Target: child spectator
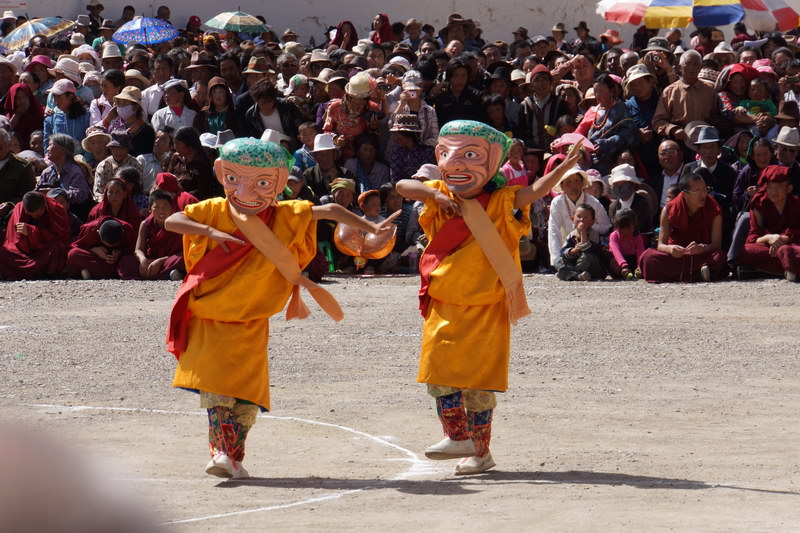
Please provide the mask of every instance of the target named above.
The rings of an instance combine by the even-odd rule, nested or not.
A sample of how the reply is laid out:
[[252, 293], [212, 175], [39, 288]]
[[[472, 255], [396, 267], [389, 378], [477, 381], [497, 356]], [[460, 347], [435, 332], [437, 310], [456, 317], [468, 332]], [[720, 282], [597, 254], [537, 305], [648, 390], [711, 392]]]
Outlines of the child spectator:
[[131, 135], [125, 130], [116, 130], [111, 133], [111, 140], [107, 143], [107, 147], [110, 151], [111, 155], [99, 163], [95, 171], [94, 190], [95, 197], [99, 197], [103, 195], [106, 185], [115, 175], [120, 168], [127, 167], [134, 167], [141, 175], [142, 171], [142, 165], [137, 159], [129, 154], [131, 143]]
[[599, 240], [599, 234], [593, 227], [595, 220], [595, 210], [591, 205], [583, 203], [577, 205], [573, 219], [574, 229], [568, 236], [559, 256], [556, 260], [557, 274], [558, 279], [566, 281], [578, 280], [583, 281], [589, 281], [593, 279], [602, 279], [606, 275], [601, 258], [602, 250]]
[[615, 230], [610, 234], [609, 245], [611, 256], [609, 263], [609, 271], [613, 277], [625, 280], [638, 279], [642, 276], [637, 262], [645, 250], [645, 237], [639, 233], [636, 213], [630, 208], [620, 208], [614, 215]]
[[527, 186], [529, 183], [528, 171], [523, 161], [525, 149], [523, 142], [518, 139], [513, 139], [507, 155], [507, 161], [501, 168], [507, 180], [507, 186]]
[[359, 207], [363, 213], [363, 217], [369, 221], [377, 224], [385, 220], [385, 217], [381, 216], [381, 203], [380, 192], [377, 190], [368, 190], [358, 196], [358, 203]]
[[762, 78], [755, 78], [750, 83], [747, 98], [740, 101], [737, 108], [743, 108], [746, 113], [755, 121], [758, 116], [764, 114], [770, 117], [774, 117], [777, 113], [777, 109], [775, 105], [769, 98], [769, 89], [767, 81]]
[[157, 190], [150, 194], [150, 214], [142, 223], [139, 229], [134, 255], [128, 255], [121, 258], [119, 262], [119, 271], [121, 279], [170, 280], [177, 281], [182, 279], [185, 271], [183, 255], [182, 235], [164, 229], [164, 222], [173, 212], [172, 197], [167, 191]]
[[586, 188], [586, 192], [600, 202], [606, 212], [608, 211], [611, 201], [608, 195], [608, 186], [605, 180], [600, 174], [600, 172], [594, 169], [588, 169], [586, 172], [589, 178], [590, 185]]
[[301, 142], [302, 146], [294, 152], [295, 164], [300, 170], [301, 173], [307, 169], [315, 165], [316, 161], [312, 153], [314, 146], [314, 141], [315, 137], [318, 133], [318, 129], [316, 125], [312, 120], [301, 124], [298, 128], [298, 138]]
[[129, 223], [107, 216], [103, 216], [94, 221], [84, 224], [77, 240], [72, 243], [72, 247], [68, 253], [66, 263], [68, 275], [76, 278], [80, 277], [86, 280], [91, 279], [111, 279], [119, 277], [118, 269], [120, 260], [124, 257], [133, 253], [135, 247], [137, 235], [136, 231]]
[[297, 107], [300, 112], [302, 119], [306, 121], [310, 121], [315, 120], [316, 115], [313, 111], [313, 103], [309, 95], [310, 86], [308, 78], [302, 74], [296, 74], [290, 78], [289, 83], [284, 92], [284, 96]]

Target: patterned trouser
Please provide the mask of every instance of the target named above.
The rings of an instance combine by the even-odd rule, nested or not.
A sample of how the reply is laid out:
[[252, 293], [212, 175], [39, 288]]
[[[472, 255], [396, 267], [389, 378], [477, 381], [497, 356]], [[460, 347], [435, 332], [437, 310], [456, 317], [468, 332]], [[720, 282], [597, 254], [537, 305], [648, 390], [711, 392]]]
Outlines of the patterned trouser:
[[463, 397], [464, 407], [469, 410], [479, 412], [496, 408], [497, 402], [496, 396], [494, 392], [481, 390], [467, 389], [462, 389], [451, 387], [431, 384], [427, 384], [427, 391], [430, 396], [436, 398], [456, 393], [461, 391]]
[[457, 388], [428, 384], [428, 393], [436, 399], [437, 407], [437, 412], [445, 434], [453, 440], [458, 441], [466, 440], [471, 438], [475, 447], [476, 456], [483, 457], [489, 453], [489, 444], [491, 436], [491, 424], [493, 411], [497, 404], [496, 395], [490, 391]]
[[246, 437], [250, 429], [255, 423], [258, 410], [256, 405], [229, 396], [219, 395], [200, 391], [201, 407], [206, 408], [208, 412], [209, 428], [209, 444], [211, 456], [221, 453], [225, 454], [235, 461], [241, 462], [244, 458]]

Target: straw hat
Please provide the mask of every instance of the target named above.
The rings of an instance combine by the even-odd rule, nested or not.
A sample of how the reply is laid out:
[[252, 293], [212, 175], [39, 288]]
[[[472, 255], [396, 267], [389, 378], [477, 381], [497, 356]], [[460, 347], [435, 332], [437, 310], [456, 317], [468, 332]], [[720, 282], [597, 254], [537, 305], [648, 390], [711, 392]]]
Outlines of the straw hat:
[[97, 128], [93, 127], [88, 129], [85, 138], [81, 141], [81, 145], [84, 151], [90, 152], [88, 142], [91, 139], [100, 137], [105, 139], [106, 144], [111, 141], [111, 135], [107, 134], [102, 128]]
[[330, 64], [331, 62], [329, 56], [325, 51], [318, 49], [314, 49], [311, 53], [311, 57], [309, 61], [309, 64], [315, 63], [322, 62]]
[[562, 193], [563, 191], [561, 188], [561, 183], [568, 178], [574, 175], [579, 175], [582, 179], [583, 183], [581, 187], [582, 189], [590, 186], [591, 182], [589, 177], [587, 173], [583, 170], [577, 167], [573, 167], [564, 174], [561, 178], [558, 184], [553, 187], [553, 191], [558, 193]]
[[150, 86], [151, 84], [150, 80], [144, 76], [141, 72], [135, 69], [130, 69], [125, 72], [125, 76], [126, 80], [133, 79], [140, 81], [144, 86], [146, 88]]
[[59, 58], [56, 64], [53, 68], [48, 70], [51, 75], [62, 74], [74, 83], [80, 84], [82, 77], [80, 70], [80, 67], [77, 61], [67, 58]]
[[368, 98], [372, 90], [371, 86], [372, 79], [367, 73], [360, 72], [353, 76], [345, 87], [345, 92], [349, 95], [358, 98]]
[[119, 94], [114, 97], [114, 105], [119, 105], [119, 101], [129, 102], [141, 106], [141, 93], [140, 89], [133, 86], [125, 86]]

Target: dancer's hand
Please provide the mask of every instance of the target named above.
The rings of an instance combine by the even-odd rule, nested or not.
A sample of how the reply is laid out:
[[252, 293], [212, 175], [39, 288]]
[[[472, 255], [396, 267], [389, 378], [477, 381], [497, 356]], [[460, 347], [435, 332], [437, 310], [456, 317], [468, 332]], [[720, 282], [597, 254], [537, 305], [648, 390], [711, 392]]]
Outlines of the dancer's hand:
[[223, 248], [227, 252], [231, 251], [226, 243], [232, 243], [242, 245], [246, 245], [246, 242], [234, 236], [216, 229], [209, 227], [208, 236], [210, 238]]

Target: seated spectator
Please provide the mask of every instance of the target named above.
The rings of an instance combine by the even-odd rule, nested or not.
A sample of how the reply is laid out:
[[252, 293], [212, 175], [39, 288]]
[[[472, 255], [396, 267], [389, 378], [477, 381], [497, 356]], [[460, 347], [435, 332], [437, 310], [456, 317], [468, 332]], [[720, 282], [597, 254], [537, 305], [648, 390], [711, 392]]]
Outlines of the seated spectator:
[[345, 168], [336, 165], [338, 151], [331, 134], [323, 133], [315, 136], [313, 154], [316, 161], [315, 165], [305, 170], [303, 174], [304, 181], [314, 193], [317, 199], [332, 193], [331, 186], [334, 180], [338, 178], [346, 178], [355, 183], [353, 174]]
[[89, 115], [80, 101], [76, 99], [76, 90], [74, 85], [70, 80], [63, 79], [56, 82], [51, 90], [55, 103], [55, 108], [53, 113], [44, 119], [44, 145], [48, 146], [50, 137], [57, 134], [66, 134], [78, 142], [82, 141], [89, 124]]
[[607, 182], [596, 169], [590, 169], [586, 171], [591, 185], [584, 191], [599, 201], [607, 214], [612, 200], [609, 197], [609, 188]]
[[25, 193], [33, 190], [36, 184], [32, 165], [23, 159], [10, 152], [10, 135], [7, 130], [0, 128], [0, 219], [5, 217], [13, 208], [14, 204], [20, 201]]
[[210, 133], [216, 135], [219, 131], [228, 130], [239, 131], [233, 97], [225, 79], [219, 76], [211, 78], [208, 84], [208, 92], [205, 105], [196, 116], [194, 122], [194, 128], [200, 133]]
[[[70, 222], [71, 234], [70, 241], [78, 236], [81, 227], [83, 223], [76, 215], [69, 210], [69, 200], [65, 191], [59, 187], [49, 190], [46, 196], [60, 204], [66, 210]], [[64, 257], [66, 258], [66, 249]]]
[[[388, 101], [385, 93], [373, 91], [374, 81], [367, 73], [359, 73], [352, 77], [345, 87], [345, 95], [339, 100], [332, 100], [328, 106], [323, 131], [332, 134], [337, 145], [342, 151], [344, 159], [355, 157], [354, 140], [363, 133], [377, 133], [380, 126], [379, 118], [388, 112]], [[380, 98], [378, 103], [373, 98]]]
[[654, 176], [661, 170], [658, 164], [658, 150], [659, 140], [652, 128], [652, 121], [660, 100], [656, 77], [650, 72], [644, 64], [637, 64], [627, 71], [624, 81], [624, 87], [630, 98], [625, 103], [628, 113], [638, 131], [638, 158], [646, 171], [642, 176], [647, 180]]
[[422, 165], [436, 162], [433, 148], [420, 142], [421, 129], [416, 115], [396, 115], [391, 131], [392, 135], [392, 146], [390, 155], [389, 170], [391, 180], [393, 184], [402, 179], [407, 179], [414, 175]]
[[602, 74], [595, 82], [593, 87], [597, 105], [591, 107], [587, 112], [575, 132], [585, 136], [595, 145], [595, 151], [593, 155], [594, 167], [604, 175], [609, 173], [615, 162], [617, 155], [626, 148], [634, 146], [637, 133], [636, 126], [628, 115], [625, 103], [617, 99], [620, 88], [615, 80], [610, 75]]
[[153, 187], [153, 191], [159, 190], [167, 192], [172, 199], [173, 207], [173, 211], [183, 211], [186, 206], [200, 201], [189, 193], [182, 190], [179, 185], [177, 177], [172, 174], [166, 172], [162, 172], [157, 175], [155, 183]]
[[699, 168], [707, 168], [711, 174], [711, 180], [710, 185], [715, 192], [725, 196], [720, 205], [726, 210], [730, 210], [734, 187], [737, 177], [736, 173], [727, 163], [720, 159], [721, 151], [721, 141], [716, 128], [709, 126], [700, 126], [695, 140], [687, 140], [686, 145], [698, 154], [700, 159], [684, 166], [683, 173], [694, 172]]
[[346, 160], [344, 166], [355, 178], [357, 185], [357, 191], [360, 194], [369, 190], [376, 190], [382, 185], [386, 183], [390, 183], [390, 171], [388, 166], [384, 163], [378, 160], [379, 154], [379, 142], [376, 136], [372, 135], [364, 134], [355, 139], [355, 146], [357, 157]]
[[239, 136], [248, 136], [260, 138], [265, 130], [272, 129], [292, 139], [293, 148], [296, 144], [295, 140], [298, 135], [298, 126], [303, 122], [299, 111], [291, 102], [281, 97], [277, 88], [267, 79], [261, 79], [250, 90], [250, 95], [255, 103], [245, 112], [244, 123], [239, 124]]
[[664, 207], [668, 201], [666, 197], [668, 188], [672, 185], [677, 184], [681, 176], [683, 165], [683, 152], [678, 143], [671, 140], [665, 140], [659, 145], [658, 152], [659, 163], [662, 169], [653, 179], [652, 186], [659, 201], [659, 206]]
[[553, 192], [560, 193], [551, 203], [548, 224], [548, 242], [552, 266], [560, 268], [553, 262], [559, 257], [559, 253], [570, 232], [575, 228], [574, 221], [574, 212], [579, 204], [588, 204], [594, 209], [594, 220], [592, 227], [600, 235], [606, 234], [610, 230], [611, 225], [606, 212], [598, 200], [585, 192], [584, 188], [590, 186], [590, 181], [586, 172], [578, 168], [573, 168], [565, 173], [562, 177], [560, 183], [553, 188]]
[[130, 154], [134, 157], [152, 153], [155, 140], [155, 129], [146, 121], [147, 117], [141, 103], [141, 94], [138, 88], [132, 87], [125, 87], [113, 100], [118, 115], [123, 122], [122, 128], [126, 130], [130, 136]]
[[87, 218], [87, 222], [91, 222], [102, 217], [110, 217], [125, 221], [137, 231], [141, 221], [140, 213], [132, 197], [133, 184], [129, 184], [120, 177], [120, 173], [117, 173], [114, 178], [107, 182], [101, 201], [91, 210]]
[[715, 85], [717, 92], [717, 109], [722, 117], [731, 121], [735, 126], [746, 127], [754, 123], [754, 119], [748, 116], [745, 108], [740, 103], [748, 98], [748, 88], [752, 80], [757, 77], [758, 73], [755, 68], [741, 63], [737, 63], [722, 72], [718, 78]]
[[747, 159], [749, 146], [751, 141], [754, 137], [752, 133], [748, 130], [742, 130], [726, 140], [723, 147], [722, 156], [723, 160], [730, 165], [737, 174], [737, 178], [739, 173], [748, 163]]
[[200, 200], [221, 196], [220, 185], [215, 176], [212, 164], [203, 149], [197, 130], [191, 127], [182, 127], [176, 131], [173, 139], [175, 150], [168, 168], [169, 172], [176, 176], [182, 190], [191, 194]]
[[126, 222], [111, 217], [103, 216], [82, 226], [79, 236], [72, 244], [72, 248], [68, 252], [66, 265], [68, 275], [73, 278], [94, 279], [114, 279], [120, 277], [119, 268], [119, 263], [125, 256], [132, 255], [136, 244], [137, 233], [135, 229]]
[[609, 179], [613, 200], [610, 205], [608, 212], [611, 220], [615, 219], [616, 212], [622, 209], [630, 209], [635, 213], [637, 221], [636, 234], [650, 234], [653, 230], [653, 219], [655, 214], [651, 212], [649, 201], [637, 192], [637, 188], [642, 182], [636, 175], [634, 168], [630, 165], [624, 164], [614, 168]]
[[30, 145], [30, 137], [33, 132], [42, 129], [44, 124], [44, 116], [42, 107], [31, 91], [29, 87], [22, 82], [12, 85], [5, 100], [4, 110], [5, 116], [9, 119], [11, 131], [19, 135], [21, 150], [27, 150]]
[[312, 190], [304, 183], [303, 174], [296, 165], [291, 171], [288, 178], [287, 187], [288, 191], [285, 191], [282, 195], [282, 200], [293, 200], [297, 199], [309, 201], [313, 203], [317, 201], [317, 199]]
[[643, 278], [651, 282], [692, 282], [700, 280], [707, 282], [721, 279], [725, 271], [726, 263], [722, 249], [722, 214], [717, 202], [708, 194], [709, 188], [703, 178], [696, 174], [688, 174], [681, 177], [680, 183], [681, 191], [675, 199], [669, 202], [661, 214], [660, 229], [657, 249], [647, 249], [641, 257], [640, 264]]
[[389, 127], [393, 126], [395, 116], [406, 114], [416, 114], [420, 123], [420, 142], [431, 147], [435, 147], [437, 141], [439, 129], [438, 118], [434, 109], [424, 101], [424, 80], [419, 72], [413, 70], [405, 73], [402, 78], [399, 99], [396, 105], [392, 107], [389, 117]]
[[507, 157], [507, 161], [502, 165], [501, 169], [507, 180], [506, 186], [527, 186], [529, 178], [528, 171], [523, 161], [523, 157], [525, 152], [525, 147], [523, 143], [520, 139], [513, 139], [511, 146], [508, 151]]
[[87, 165], [95, 174], [97, 166], [111, 154], [108, 144], [112, 139], [111, 135], [107, 134], [102, 128], [96, 127], [89, 127], [86, 133], [86, 137], [80, 142], [83, 149], [83, 154], [76, 156], [76, 160]]
[[0, 276], [5, 280], [35, 279], [41, 275], [54, 275], [59, 273], [64, 266], [70, 238], [70, 223], [65, 209], [57, 202], [38, 192], [28, 191], [14, 208], [6, 229], [4, 242], [0, 252]]
[[617, 210], [613, 216], [615, 230], [609, 235], [609, 249], [611, 253], [608, 269], [612, 277], [625, 280], [639, 279], [641, 275], [639, 261], [645, 249], [646, 237], [638, 232], [638, 217], [632, 209], [626, 207]]
[[99, 163], [95, 172], [94, 187], [94, 195], [99, 198], [104, 194], [106, 185], [115, 175], [119, 169], [126, 167], [134, 167], [141, 175], [142, 169], [141, 163], [129, 153], [131, 146], [131, 135], [125, 130], [117, 130], [111, 133], [111, 140], [106, 144], [111, 153], [111, 155]]
[[118, 114], [117, 110], [114, 106], [114, 98], [121, 93], [122, 89], [126, 86], [125, 74], [120, 70], [114, 69], [110, 69], [103, 72], [101, 80], [101, 86], [102, 92], [100, 96], [92, 101], [89, 107], [90, 113], [90, 125], [103, 128], [108, 133], [120, 129], [124, 127], [124, 121]]
[[554, 265], [557, 270], [556, 275], [558, 279], [566, 281], [578, 280], [583, 281], [589, 281], [593, 279], [603, 279], [606, 275], [601, 256], [603, 251], [599, 241], [599, 235], [593, 227], [595, 220], [595, 212], [593, 207], [587, 204], [578, 204], [573, 215], [574, 228], [568, 235], [559, 255], [554, 259]]
[[168, 127], [157, 132], [155, 136], [155, 140], [152, 147], [152, 153], [141, 154], [136, 158], [142, 166], [142, 186], [143, 192], [148, 193], [153, 190], [157, 175], [161, 173], [164, 168], [168, 166], [174, 152], [173, 131]]
[[551, 73], [545, 65], [538, 65], [526, 76], [532, 91], [531, 95], [525, 97], [519, 109], [517, 132], [517, 136], [524, 140], [528, 146], [543, 149], [547, 149], [556, 136], [556, 123], [559, 118], [568, 113], [567, 107], [560, 97], [553, 94], [553, 79]]
[[193, 126], [197, 113], [188, 107], [192, 99], [188, 86], [185, 80], [179, 79], [172, 79], [163, 84], [164, 96], [163, 96], [166, 106], [157, 110], [152, 116], [151, 123], [155, 131], [169, 127], [175, 130], [182, 127], [189, 126]]
[[743, 279], [743, 267], [751, 268], [773, 275], [784, 275], [789, 281], [797, 281], [797, 276], [800, 272], [800, 198], [790, 194], [792, 190], [792, 185], [789, 180], [789, 168], [771, 164], [762, 172], [760, 181], [763, 185], [751, 201], [750, 220], [750, 229], [744, 249], [738, 257], [737, 272], [739, 279]]
[[173, 212], [172, 197], [165, 191], [157, 190], [150, 194], [150, 215], [141, 223], [136, 244], [135, 255], [123, 256], [119, 262], [120, 278], [127, 279], [163, 280], [169, 279], [174, 281], [181, 280], [185, 272], [183, 253], [182, 235], [166, 230], [163, 223]]
[[295, 164], [300, 170], [301, 173], [310, 167], [316, 164], [315, 160], [312, 153], [314, 145], [314, 139], [319, 132], [315, 122], [303, 122], [298, 128], [298, 138], [302, 146], [294, 152]]
[[445, 73], [445, 81], [435, 86], [429, 93], [429, 101], [437, 113], [438, 123], [440, 128], [449, 121], [458, 119], [475, 120], [485, 122], [487, 117], [481, 103], [481, 97], [479, 92], [468, 85], [471, 74], [471, 68], [467, 63], [459, 58], [453, 58], [447, 65]]
[[70, 210], [80, 218], [84, 220], [95, 203], [93, 199], [87, 173], [75, 160], [76, 143], [74, 139], [64, 134], [55, 134], [49, 140], [47, 151], [47, 158], [51, 163], [40, 176], [35, 189], [46, 194], [50, 189], [58, 187], [64, 189], [69, 199]]
[[481, 101], [486, 117], [485, 122], [494, 128], [504, 133], [508, 136], [513, 136], [513, 129], [512, 125], [508, 120], [506, 112], [506, 102], [504, 98], [498, 95], [490, 95], [483, 96]]

